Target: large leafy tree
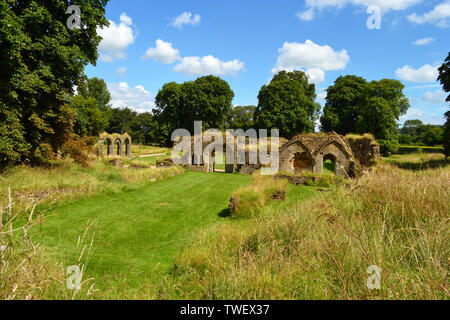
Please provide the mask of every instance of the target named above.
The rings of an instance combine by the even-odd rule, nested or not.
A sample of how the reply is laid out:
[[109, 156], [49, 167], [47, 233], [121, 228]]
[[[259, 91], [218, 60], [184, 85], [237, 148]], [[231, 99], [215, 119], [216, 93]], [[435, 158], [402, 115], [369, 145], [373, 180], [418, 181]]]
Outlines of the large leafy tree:
[[109, 104], [111, 97], [104, 80], [96, 78], [91, 78], [81, 83], [81, 84], [78, 88], [78, 94], [72, 99], [71, 104], [77, 112], [74, 128], [75, 133], [81, 136], [89, 136], [94, 137], [105, 131], [108, 124], [111, 113], [111, 107]]
[[[439, 75], [438, 79], [441, 83], [445, 92], [450, 92], [450, 51], [443, 65], [439, 69]], [[444, 128], [443, 137], [443, 141], [446, 157], [450, 157], [450, 110], [445, 113], [446, 121]], [[450, 102], [450, 93], [446, 100], [448, 102]]]
[[205, 76], [192, 81], [179, 84], [173, 82], [165, 84], [158, 93], [155, 100], [156, 108], [154, 112], [155, 117], [158, 123], [158, 134], [161, 143], [170, 144], [171, 133], [176, 129], [183, 128], [193, 132], [194, 128], [194, 121], [202, 121], [204, 130], [212, 128], [224, 129], [232, 107], [232, 101], [234, 94], [227, 82], [218, 77], [212, 76]]
[[321, 118], [321, 131], [328, 132], [334, 131], [343, 135], [356, 132], [356, 124], [358, 115], [358, 111], [357, 109], [361, 93], [367, 85], [367, 81], [363, 78], [354, 75], [340, 76], [334, 83], [334, 85], [329, 87], [327, 90], [326, 104], [325, 104]]
[[66, 25], [69, 15], [65, 13], [69, 4], [64, 0], [2, 0], [0, 4], [0, 73], [0, 130], [12, 126], [13, 130], [7, 131], [0, 143], [0, 162], [4, 164], [29, 159], [33, 160], [33, 155], [43, 143], [50, 144], [55, 151], [63, 144], [72, 128], [76, 113], [68, 104], [67, 97], [73, 94], [73, 87], [79, 84], [85, 66], [89, 63], [95, 64], [98, 56], [97, 47], [101, 39], [97, 34], [97, 28], [109, 24], [105, 18], [105, 7], [108, 0], [75, 0], [70, 2], [81, 7], [81, 28], [69, 30]]
[[308, 77], [304, 72], [300, 71], [288, 72], [282, 71], [274, 77], [268, 85], [264, 85], [261, 89], [258, 96], [258, 105], [255, 111], [255, 123], [258, 128], [273, 129], [280, 129], [280, 136], [287, 138], [291, 138], [297, 134], [313, 132], [317, 113], [320, 109], [320, 105], [315, 102], [316, 97], [314, 84], [308, 83]]
[[251, 128], [254, 128], [254, 114], [256, 107], [251, 105], [249, 106], [234, 106], [230, 112], [229, 129], [242, 129], [245, 131]]
[[391, 79], [383, 79], [379, 81], [373, 81], [367, 84], [361, 95], [358, 107], [357, 106], [358, 113], [356, 125], [356, 133], [372, 133], [379, 142], [383, 153], [390, 153], [395, 152], [398, 148], [398, 143], [399, 131], [397, 125], [397, 120], [399, 120], [400, 116], [406, 114], [409, 107], [409, 101], [403, 93], [404, 86], [400, 81]]

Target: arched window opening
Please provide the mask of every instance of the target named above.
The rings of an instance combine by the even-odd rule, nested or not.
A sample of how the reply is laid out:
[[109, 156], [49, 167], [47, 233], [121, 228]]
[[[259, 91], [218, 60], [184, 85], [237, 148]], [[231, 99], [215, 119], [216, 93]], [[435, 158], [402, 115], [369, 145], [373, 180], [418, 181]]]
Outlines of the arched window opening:
[[292, 158], [290, 162], [295, 174], [301, 174], [305, 172], [311, 172], [312, 170], [312, 164], [313, 166], [312, 160], [306, 152], [303, 152], [299, 153], [295, 153], [293, 158]]

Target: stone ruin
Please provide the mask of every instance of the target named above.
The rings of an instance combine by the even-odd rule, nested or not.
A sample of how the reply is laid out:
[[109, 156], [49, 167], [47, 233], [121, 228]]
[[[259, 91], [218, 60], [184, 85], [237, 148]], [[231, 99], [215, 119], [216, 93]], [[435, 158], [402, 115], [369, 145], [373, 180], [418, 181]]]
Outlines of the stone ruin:
[[126, 133], [122, 134], [111, 134], [103, 133], [100, 137], [95, 149], [98, 157], [110, 157], [114, 156], [131, 158], [131, 151], [132, 141], [130, 135]]
[[[286, 142], [280, 147], [279, 158], [279, 173], [298, 175], [306, 173], [322, 174], [325, 162], [329, 160], [333, 163], [335, 175], [346, 178], [357, 176], [362, 169], [372, 166], [380, 156], [380, 152], [379, 147], [372, 135], [367, 134], [363, 136], [350, 135], [346, 137], [333, 133], [326, 134], [321, 133], [317, 134], [309, 134], [299, 135]], [[244, 174], [251, 174], [262, 167], [259, 165], [239, 164], [233, 163], [227, 163], [225, 166], [225, 173], [232, 173], [238, 172]], [[214, 163], [214, 154], [212, 154], [210, 159], [201, 165], [186, 165], [187, 168], [196, 171], [212, 172], [216, 171]], [[224, 144], [224, 152], [226, 149], [226, 144]], [[191, 163], [195, 163], [193, 159]], [[248, 153], [246, 157], [248, 160]]]

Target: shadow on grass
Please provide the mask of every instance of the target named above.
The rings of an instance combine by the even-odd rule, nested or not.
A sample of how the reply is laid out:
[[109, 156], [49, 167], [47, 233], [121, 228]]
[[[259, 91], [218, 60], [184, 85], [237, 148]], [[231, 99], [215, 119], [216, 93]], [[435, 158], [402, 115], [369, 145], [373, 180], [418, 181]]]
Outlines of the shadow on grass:
[[413, 162], [403, 161], [393, 160], [391, 159], [387, 161], [389, 163], [398, 167], [402, 169], [413, 170], [413, 171], [424, 170], [428, 169], [441, 168], [450, 165], [450, 159], [448, 158], [446, 159], [431, 159], [426, 161], [420, 162]]
[[227, 208], [225, 209], [220, 212], [219, 212], [218, 216], [222, 218], [226, 218], [230, 217], [230, 210], [231, 209]]

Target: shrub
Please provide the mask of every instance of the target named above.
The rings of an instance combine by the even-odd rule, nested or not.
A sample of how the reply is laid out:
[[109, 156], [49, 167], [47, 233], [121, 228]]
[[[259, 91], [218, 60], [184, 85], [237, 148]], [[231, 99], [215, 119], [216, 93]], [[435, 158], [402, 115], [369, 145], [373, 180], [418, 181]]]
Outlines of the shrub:
[[232, 195], [236, 202], [233, 208], [232, 217], [248, 217], [260, 214], [264, 207], [272, 198], [278, 192], [286, 191], [288, 183], [287, 179], [275, 179], [271, 176], [264, 176], [257, 172], [252, 175], [252, 181], [249, 186], [239, 189]]
[[90, 155], [93, 151], [91, 147], [87, 144], [85, 140], [81, 138], [74, 134], [69, 137], [69, 138], [63, 145], [61, 149], [61, 154], [62, 158], [69, 158], [73, 159], [75, 163], [79, 164], [86, 167], [89, 166], [90, 159]]
[[51, 160], [55, 160], [56, 157], [50, 144], [46, 143], [41, 143], [35, 150], [33, 154], [33, 163], [34, 163], [38, 165], [48, 165]]

